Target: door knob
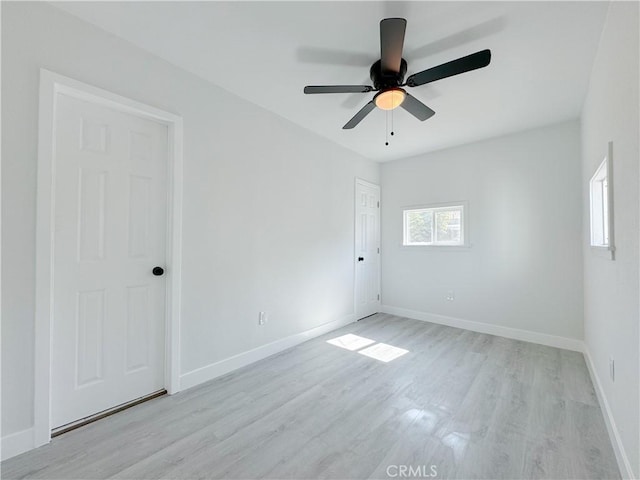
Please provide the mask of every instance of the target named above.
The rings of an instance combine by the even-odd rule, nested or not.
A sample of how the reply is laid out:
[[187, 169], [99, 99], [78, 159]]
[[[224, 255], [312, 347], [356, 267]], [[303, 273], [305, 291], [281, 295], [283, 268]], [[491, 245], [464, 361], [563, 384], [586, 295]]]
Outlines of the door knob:
[[364, 261], [364, 257], [358, 257], [358, 260], [359, 262]]
[[157, 276], [161, 276], [164, 274], [164, 270], [162, 267], [158, 266], [157, 266], [152, 269], [152, 271], [153, 275]]

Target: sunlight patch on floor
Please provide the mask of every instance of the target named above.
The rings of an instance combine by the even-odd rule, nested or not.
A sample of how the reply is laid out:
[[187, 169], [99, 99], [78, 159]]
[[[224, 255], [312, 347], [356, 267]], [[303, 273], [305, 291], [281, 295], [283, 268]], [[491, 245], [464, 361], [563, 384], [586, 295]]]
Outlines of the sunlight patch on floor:
[[396, 359], [397, 358], [404, 355], [410, 351], [401, 348], [386, 344], [382, 343], [379, 343], [372, 346], [362, 349], [357, 352], [366, 356], [386, 363]]
[[326, 341], [327, 343], [347, 350], [356, 352], [373, 359], [387, 363], [409, 353], [409, 351], [398, 347], [382, 343], [378, 343], [374, 340], [353, 334], [347, 334]]
[[376, 341], [367, 338], [352, 334], [347, 334], [327, 341], [327, 343], [352, 351], [355, 351], [372, 344]]
[[448, 446], [453, 450], [454, 456], [457, 462], [461, 461], [466, 449], [468, 443], [470, 438], [470, 433], [452, 432], [442, 438], [442, 443]]

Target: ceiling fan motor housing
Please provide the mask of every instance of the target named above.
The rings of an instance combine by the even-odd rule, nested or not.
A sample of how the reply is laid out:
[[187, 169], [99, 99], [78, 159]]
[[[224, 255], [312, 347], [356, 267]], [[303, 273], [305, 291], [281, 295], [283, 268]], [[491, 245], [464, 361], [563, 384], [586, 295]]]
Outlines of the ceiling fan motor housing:
[[376, 61], [371, 67], [370, 72], [370, 77], [376, 90], [385, 90], [385, 89], [398, 87], [402, 85], [407, 69], [407, 63], [405, 59], [401, 59], [400, 68], [398, 72], [388, 71], [382, 71], [381, 60]]

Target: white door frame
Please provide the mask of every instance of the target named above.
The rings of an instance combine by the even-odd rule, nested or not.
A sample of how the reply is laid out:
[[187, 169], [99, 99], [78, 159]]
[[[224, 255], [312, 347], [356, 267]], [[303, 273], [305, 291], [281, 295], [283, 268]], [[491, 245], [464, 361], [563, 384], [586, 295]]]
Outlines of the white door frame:
[[[358, 205], [357, 190], [357, 186], [360, 185], [376, 189], [378, 192], [378, 201], [381, 202], [381, 192], [380, 185], [375, 184], [360, 178], [356, 177], [354, 185], [354, 253], [353, 257], [354, 267], [354, 313], [356, 317], [356, 320], [359, 320], [357, 296], [357, 283], [358, 279], [357, 272], [357, 261], [355, 253], [355, 247], [357, 240], [357, 211]], [[377, 256], [378, 284], [377, 286], [380, 297], [378, 300], [378, 309], [381, 305], [381, 251]], [[381, 213], [380, 207], [378, 207], [378, 222], [377, 226], [378, 230], [378, 238], [380, 242], [381, 227], [380, 223]]]
[[168, 207], [166, 253], [167, 276], [166, 295], [165, 386], [170, 395], [179, 391], [180, 328], [182, 197], [182, 173], [183, 125], [181, 117], [40, 68], [39, 124], [37, 176], [36, 263], [34, 424], [34, 439], [35, 447], [48, 443], [51, 438], [51, 341], [53, 310], [55, 187], [55, 121], [58, 95], [63, 94], [162, 123], [168, 127]]

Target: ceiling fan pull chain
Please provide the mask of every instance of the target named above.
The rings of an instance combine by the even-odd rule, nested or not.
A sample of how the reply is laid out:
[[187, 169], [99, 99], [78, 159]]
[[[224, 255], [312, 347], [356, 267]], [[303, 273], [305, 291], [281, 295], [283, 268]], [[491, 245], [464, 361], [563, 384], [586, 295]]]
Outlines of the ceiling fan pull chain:
[[385, 145], [387, 146], [389, 145], [388, 136], [389, 129], [388, 128], [389, 111], [387, 110], [385, 113]]
[[391, 130], [390, 135], [393, 136], [394, 136], [394, 117], [393, 108], [391, 111]]

